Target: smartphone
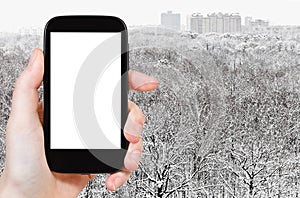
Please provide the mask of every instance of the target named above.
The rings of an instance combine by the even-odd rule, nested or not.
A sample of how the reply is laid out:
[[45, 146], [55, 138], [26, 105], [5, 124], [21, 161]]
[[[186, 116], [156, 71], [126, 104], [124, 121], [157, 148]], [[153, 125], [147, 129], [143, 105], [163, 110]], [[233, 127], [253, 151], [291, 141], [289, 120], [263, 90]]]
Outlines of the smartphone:
[[44, 78], [43, 82], [44, 90], [44, 141], [46, 156], [49, 167], [52, 171], [63, 173], [110, 173], [120, 170], [124, 165], [124, 159], [128, 146], [128, 142], [124, 135], [123, 130], [127, 117], [128, 93], [128, 80], [127, 76], [128, 66], [128, 37], [126, 25], [121, 19], [111, 16], [58, 16], [49, 20], [45, 27], [44, 34]]

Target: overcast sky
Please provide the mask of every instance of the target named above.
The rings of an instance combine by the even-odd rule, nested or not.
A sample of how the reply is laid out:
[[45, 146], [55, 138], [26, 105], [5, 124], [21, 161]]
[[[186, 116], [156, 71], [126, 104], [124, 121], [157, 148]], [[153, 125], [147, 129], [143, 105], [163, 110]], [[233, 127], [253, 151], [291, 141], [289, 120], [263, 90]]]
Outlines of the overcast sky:
[[45, 23], [51, 18], [58, 15], [78, 14], [114, 15], [123, 19], [129, 25], [135, 25], [160, 24], [160, 13], [170, 10], [174, 12], [181, 13], [182, 19], [182, 23], [186, 24], [186, 15], [195, 12], [199, 12], [205, 14], [212, 12], [217, 12], [240, 13], [242, 17], [249, 16], [269, 20], [271, 24], [278, 25], [300, 25], [300, 0], [205, 0], [143, 0], [109, 0], [105, 1], [97, 0], [87, 0], [83, 1], [73, 0], [51, 0], [47, 1], [27, 0], [3, 0], [1, 3], [0, 18], [0, 31], [16, 31], [23, 27], [44, 27]]

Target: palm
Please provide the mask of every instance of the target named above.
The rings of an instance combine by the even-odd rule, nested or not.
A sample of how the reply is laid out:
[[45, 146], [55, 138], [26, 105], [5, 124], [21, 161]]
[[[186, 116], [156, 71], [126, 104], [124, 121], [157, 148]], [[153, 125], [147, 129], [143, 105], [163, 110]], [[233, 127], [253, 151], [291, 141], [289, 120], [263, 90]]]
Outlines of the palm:
[[[53, 198], [54, 197], [76, 197], [81, 191], [95, 175], [91, 174], [84, 174], [86, 175], [78, 174], [67, 174], [52, 172], [49, 170], [48, 166], [44, 166], [44, 164], [41, 164], [42, 167], [47, 167], [46, 171], [45, 169], [46, 174], [49, 174], [49, 176], [48, 186], [52, 186], [53, 189], [51, 190]], [[42, 126], [43, 117], [42, 104], [39, 104], [38, 111], [40, 122]], [[42, 160], [41, 163], [46, 163], [46, 160]], [[53, 186], [49, 184], [54, 184]], [[40, 182], [44, 182], [46, 181], [42, 181]]]
[[84, 187], [85, 187], [92, 177], [91, 175], [70, 174], [67, 174], [53, 173], [53, 174], [55, 181], [56, 185], [57, 184], [53, 190], [53, 192], [61, 197], [77, 197], [78, 195]]

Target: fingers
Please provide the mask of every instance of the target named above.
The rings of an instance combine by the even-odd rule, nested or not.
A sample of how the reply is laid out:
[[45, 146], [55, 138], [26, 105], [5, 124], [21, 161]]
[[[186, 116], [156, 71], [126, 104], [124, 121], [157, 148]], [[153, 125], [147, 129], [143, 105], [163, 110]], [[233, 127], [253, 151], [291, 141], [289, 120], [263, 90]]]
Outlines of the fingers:
[[142, 134], [143, 127], [145, 120], [145, 119], [144, 115], [139, 107], [134, 103], [130, 101], [128, 101], [128, 110], [129, 112], [127, 120], [124, 129], [124, 134], [127, 140], [130, 142], [128, 150], [124, 160], [124, 165], [127, 170], [132, 171], [137, 169], [140, 160], [143, 147]]
[[38, 106], [38, 102], [39, 98], [37, 90], [41, 83], [42, 82], [44, 69], [43, 64], [44, 66], [43, 52], [39, 49], [35, 49], [32, 53], [30, 60], [28, 65], [17, 80], [15, 86], [13, 95], [12, 104], [11, 116], [14, 120], [26, 122], [28, 123], [28, 119], [36, 118], [37, 114]]
[[117, 172], [112, 174], [107, 177], [106, 182], [107, 189], [111, 191], [115, 191], [120, 187], [130, 178], [131, 172], [132, 171], [137, 169], [139, 164], [143, 147], [143, 143], [141, 139], [140, 138], [139, 142], [134, 144], [132, 142], [129, 146], [128, 151], [126, 155], [124, 160], [124, 164], [125, 168]]
[[[137, 169], [140, 161], [143, 147], [143, 142], [141, 138], [143, 127], [145, 120], [144, 115], [141, 110], [137, 105], [130, 101], [128, 103], [128, 113], [129, 111], [128, 117], [126, 123], [124, 127], [124, 134], [127, 140], [130, 142], [128, 150], [124, 160], [124, 164], [125, 168], [122, 170], [112, 174], [107, 177], [106, 182], [107, 190], [114, 191], [121, 186], [128, 180], [130, 176], [132, 171]], [[158, 85], [158, 81], [154, 78], [139, 72], [133, 71], [129, 71], [128, 74], [129, 88], [132, 90], [144, 91], [148, 91], [156, 89]]]
[[[128, 103], [128, 113], [129, 111], [128, 117], [126, 123], [124, 127], [124, 134], [126, 138], [130, 143], [127, 153], [124, 160], [124, 164], [125, 168], [122, 170], [112, 174], [107, 177], [106, 182], [107, 190], [114, 191], [125, 183], [129, 178], [131, 174], [131, 171], [136, 170], [138, 167], [143, 147], [143, 143], [141, 137], [143, 127], [145, 120], [144, 115], [140, 109], [137, 105], [130, 101]], [[156, 89], [158, 85], [158, 81], [154, 78], [139, 72], [133, 71], [129, 71], [128, 74], [129, 88], [132, 90], [144, 91], [148, 91]]]
[[141, 138], [137, 143], [130, 143], [129, 146], [128, 150], [124, 159], [124, 166], [127, 170], [132, 171], [136, 170], [138, 168], [142, 153], [143, 147], [143, 142]]
[[129, 112], [127, 120], [124, 129], [124, 134], [127, 140], [130, 142], [128, 150], [124, 160], [124, 165], [126, 170], [132, 171], [137, 169], [139, 164], [143, 147], [142, 134], [143, 127], [145, 120], [145, 119], [144, 115], [139, 107], [134, 103], [130, 101], [128, 103], [128, 110]]
[[130, 178], [131, 172], [127, 170], [123, 169], [124, 170], [119, 171], [108, 176], [106, 180], [106, 185], [107, 189], [113, 192], [120, 187]]
[[128, 103], [128, 110], [129, 112], [128, 117], [126, 123], [124, 127], [124, 134], [126, 138], [129, 142], [136, 143], [141, 139], [141, 135], [143, 128], [143, 127], [145, 120], [144, 115], [138, 106], [134, 103], [130, 101]]
[[139, 107], [133, 102], [129, 101], [128, 106], [129, 115], [124, 128], [124, 134], [127, 140], [130, 142], [128, 150], [124, 159], [124, 169], [112, 174], [107, 178], [106, 182], [107, 190], [114, 191], [125, 183], [129, 178], [131, 174], [131, 171], [136, 170], [138, 167], [143, 147], [143, 142], [141, 138], [141, 134], [142, 132], [145, 119], [143, 114]]
[[135, 71], [131, 71], [131, 69], [128, 73], [128, 77], [129, 87], [131, 90], [146, 91], [150, 91], [156, 89], [158, 85], [158, 83], [157, 79], [154, 78], [142, 73]]

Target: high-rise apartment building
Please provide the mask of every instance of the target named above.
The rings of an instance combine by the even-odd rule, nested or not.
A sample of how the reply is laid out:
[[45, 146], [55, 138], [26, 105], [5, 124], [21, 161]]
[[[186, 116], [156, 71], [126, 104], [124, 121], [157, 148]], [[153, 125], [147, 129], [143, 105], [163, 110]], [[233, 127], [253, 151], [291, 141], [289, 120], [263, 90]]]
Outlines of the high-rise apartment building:
[[191, 15], [190, 20], [190, 30], [193, 32], [202, 33], [203, 31], [203, 15], [202, 15], [199, 13], [195, 13]]
[[242, 28], [241, 27], [241, 16], [239, 14], [235, 13], [236, 14], [231, 14], [230, 21], [230, 25], [231, 27], [230, 32], [241, 32]]
[[172, 13], [172, 11], [168, 11], [167, 13], [162, 13], [161, 16], [161, 25], [165, 27], [170, 29], [177, 30], [179, 31], [181, 28], [180, 14], [178, 13]]
[[222, 33], [233, 32], [233, 33], [237, 32], [241, 32], [241, 18], [239, 14], [233, 14], [229, 15], [229, 14], [216, 13], [208, 14], [205, 18], [204, 16], [198, 13], [197, 14], [193, 14], [191, 18], [190, 19], [190, 30], [194, 32], [201, 33], [207, 33], [211, 32]]
[[217, 15], [214, 13], [209, 15], [208, 16], [210, 24], [210, 28], [211, 32], [217, 32]]
[[262, 32], [266, 30], [269, 26], [269, 22], [265, 20], [259, 19], [257, 19], [253, 20], [252, 17], [245, 17], [245, 30], [243, 31], [252, 32]]
[[245, 26], [250, 26], [250, 25], [253, 20], [253, 18], [248, 16], [246, 17], [245, 18]]
[[203, 19], [203, 32], [201, 33], [206, 33], [211, 32], [210, 19], [211, 18], [205, 17]]
[[230, 15], [226, 13], [226, 14], [223, 15], [224, 25], [224, 33], [226, 33], [230, 32], [231, 28], [230, 30]]
[[224, 33], [224, 15], [222, 13], [218, 13], [216, 16], [216, 32], [219, 33]]
[[250, 26], [257, 27], [255, 26], [262, 27], [268, 27], [269, 26], [269, 22], [261, 19], [256, 19], [255, 21], [251, 21], [250, 24]]

